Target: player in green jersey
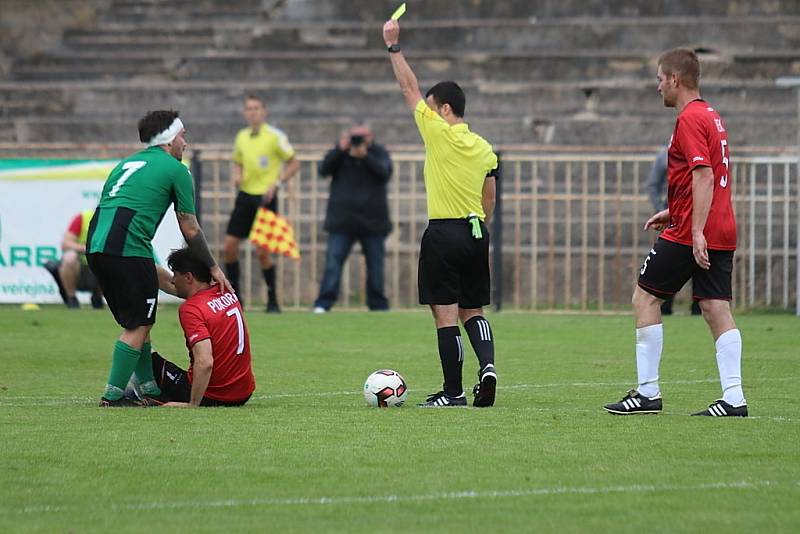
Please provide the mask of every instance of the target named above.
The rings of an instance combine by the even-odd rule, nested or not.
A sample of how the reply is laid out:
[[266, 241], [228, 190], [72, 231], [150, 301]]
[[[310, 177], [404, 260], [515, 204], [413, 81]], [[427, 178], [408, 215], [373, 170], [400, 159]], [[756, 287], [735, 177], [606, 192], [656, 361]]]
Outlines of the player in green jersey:
[[124, 329], [115, 345], [109, 378], [100, 403], [101, 407], [137, 406], [141, 404], [124, 397], [124, 390], [134, 371], [145, 395], [143, 405], [158, 405], [161, 392], [153, 378], [150, 333], [156, 317], [159, 283], [151, 241], [170, 204], [174, 204], [179, 227], [190, 249], [210, 268], [212, 276], [222, 290], [234, 292], [229, 282], [211, 254], [195, 214], [193, 178], [181, 161], [186, 144], [184, 127], [176, 111], [149, 111], [138, 123], [139, 137], [147, 148], [121, 161], [111, 172], [104, 186], [99, 204], [90, 224], [87, 241], [87, 260], [101, 287], [115, 319]]

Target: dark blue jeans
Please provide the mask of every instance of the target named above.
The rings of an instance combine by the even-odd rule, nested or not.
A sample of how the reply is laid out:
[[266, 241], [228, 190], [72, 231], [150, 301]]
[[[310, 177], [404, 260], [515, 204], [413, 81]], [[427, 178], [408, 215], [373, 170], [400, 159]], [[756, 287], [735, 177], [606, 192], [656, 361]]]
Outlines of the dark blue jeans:
[[325, 268], [318, 298], [313, 306], [323, 308], [327, 310], [331, 308], [338, 298], [343, 265], [349, 255], [353, 245], [356, 241], [360, 241], [366, 262], [367, 270], [367, 304], [370, 310], [388, 310], [389, 302], [384, 293], [384, 274], [385, 236], [380, 235], [372, 236], [361, 236], [337, 233], [333, 233], [328, 235]]

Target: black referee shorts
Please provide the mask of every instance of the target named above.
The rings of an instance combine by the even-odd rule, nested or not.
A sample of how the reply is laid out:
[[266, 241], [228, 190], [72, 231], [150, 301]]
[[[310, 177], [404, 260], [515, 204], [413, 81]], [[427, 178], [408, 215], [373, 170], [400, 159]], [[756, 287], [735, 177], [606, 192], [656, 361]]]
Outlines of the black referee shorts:
[[438, 219], [430, 221], [422, 237], [419, 261], [418, 276], [419, 304], [446, 305], [457, 303], [461, 308], [480, 308], [490, 303], [489, 245], [490, 237], [485, 225], [481, 221], [482, 239], [475, 239], [472, 235], [470, 223], [465, 219]]
[[111, 311], [119, 325], [126, 329], [130, 329], [154, 324], [156, 319], [158, 293], [159, 287], [155, 261], [151, 258], [114, 256], [101, 253], [87, 254], [87, 262], [95, 276]]
[[[258, 210], [263, 204], [263, 195], [252, 195], [239, 191], [235, 200], [234, 208], [231, 214], [225, 234], [230, 235], [243, 239], [248, 238]], [[277, 191], [269, 204], [264, 207], [276, 213], [277, 213], [278, 199]]]
[[643, 263], [638, 280], [639, 287], [658, 298], [666, 300], [676, 294], [691, 277], [693, 284], [693, 296], [695, 300], [711, 299], [728, 301], [732, 299], [732, 272], [734, 251], [707, 250], [711, 265], [709, 270], [702, 269], [695, 261], [692, 247], [659, 238]]

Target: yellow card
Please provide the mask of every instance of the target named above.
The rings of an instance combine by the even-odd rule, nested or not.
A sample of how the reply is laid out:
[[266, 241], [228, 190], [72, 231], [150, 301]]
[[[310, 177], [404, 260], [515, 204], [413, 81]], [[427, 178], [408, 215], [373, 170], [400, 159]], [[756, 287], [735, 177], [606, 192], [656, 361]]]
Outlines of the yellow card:
[[391, 16], [391, 20], [398, 20], [406, 11], [406, 4], [405, 2], [401, 4]]

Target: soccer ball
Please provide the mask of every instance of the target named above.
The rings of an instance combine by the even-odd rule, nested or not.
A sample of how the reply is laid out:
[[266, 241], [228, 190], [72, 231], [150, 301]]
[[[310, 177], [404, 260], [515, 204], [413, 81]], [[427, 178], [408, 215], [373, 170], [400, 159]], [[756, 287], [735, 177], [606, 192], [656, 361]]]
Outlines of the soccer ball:
[[364, 396], [369, 406], [381, 407], [402, 406], [406, 399], [408, 394], [408, 389], [405, 381], [401, 375], [395, 371], [387, 369], [375, 371], [368, 376], [364, 385]]

